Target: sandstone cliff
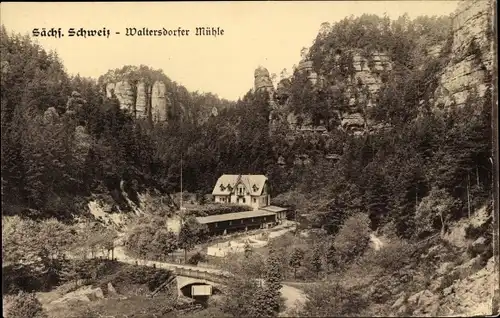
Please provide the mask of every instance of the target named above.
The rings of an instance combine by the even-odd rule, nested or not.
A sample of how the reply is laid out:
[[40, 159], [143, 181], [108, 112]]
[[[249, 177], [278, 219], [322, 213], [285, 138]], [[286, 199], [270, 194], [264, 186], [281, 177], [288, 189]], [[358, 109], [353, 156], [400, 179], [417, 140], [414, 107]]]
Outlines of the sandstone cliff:
[[[144, 119], [156, 123], [164, 123], [181, 119], [194, 123], [201, 124], [207, 121], [210, 117], [217, 116], [220, 110], [232, 103], [213, 94], [203, 94], [190, 92], [184, 87], [172, 81], [160, 70], [154, 70], [141, 64], [142, 66], [125, 66], [121, 69], [111, 70], [99, 78], [99, 82], [107, 98], [112, 98], [113, 93], [118, 100], [122, 109], [127, 111], [138, 119]], [[268, 80], [264, 80], [260, 85], [265, 89], [272, 91], [272, 84], [267, 73]]]
[[[337, 111], [340, 122], [340, 128], [358, 134], [362, 133], [366, 128], [369, 121], [366, 116], [366, 109], [376, 104], [376, 97], [383, 83], [383, 76], [392, 70], [392, 65], [389, 57], [385, 53], [375, 52], [367, 56], [359, 50], [353, 50], [345, 53], [351, 61], [353, 74], [349, 77], [332, 85], [328, 85], [324, 75], [318, 75], [313, 68], [313, 62], [309, 60], [302, 60], [297, 67], [297, 72], [304, 75], [309, 82], [314, 88], [329, 92], [333, 98], [345, 98], [348, 104], [345, 109]], [[290, 79], [284, 79], [278, 83], [275, 98], [279, 104], [278, 111], [276, 106], [270, 105], [275, 120], [271, 123], [271, 131], [278, 129], [278, 120], [285, 120], [289, 129], [301, 133], [314, 131], [324, 133], [326, 122], [320, 120], [315, 126], [311, 117], [306, 113], [295, 113], [288, 106], [295, 101], [289, 99], [290, 95], [291, 83]], [[259, 90], [257, 83], [262, 83], [256, 81], [255, 91]], [[338, 54], [335, 59], [339, 60]]]
[[121, 108], [128, 111], [137, 118], [144, 119], [151, 118], [153, 122], [163, 122], [167, 121], [167, 117], [168, 109], [170, 105], [165, 83], [161, 81], [155, 81], [152, 85], [148, 85], [143, 81], [138, 82], [135, 87], [127, 80], [123, 80], [115, 83], [111, 82], [106, 84], [106, 94], [107, 98], [112, 98], [113, 92], [120, 103]]
[[463, 105], [472, 92], [477, 92], [479, 97], [483, 97], [487, 88], [491, 86], [493, 63], [493, 32], [492, 27], [493, 5], [493, 1], [489, 0], [463, 0], [459, 4], [457, 9], [453, 16], [452, 21], [453, 39], [451, 47], [451, 60], [440, 75], [438, 88], [435, 93], [435, 107], [440, 108], [449, 109], [450, 107]]
[[[408, 33], [414, 38], [404, 45], [415, 47], [407, 58], [396, 48], [401, 40], [401, 32], [397, 27], [387, 33], [383, 28], [391, 24], [371, 17], [360, 18], [365, 23], [378, 23], [381, 28], [372, 32], [374, 37], [380, 37], [380, 42], [367, 36], [362, 40], [352, 39], [348, 36], [344, 39], [325, 33], [318, 37], [313, 53], [309, 52], [299, 64], [293, 77], [279, 83], [275, 95], [275, 101], [270, 103], [272, 115], [270, 126], [271, 133], [286, 126], [288, 131], [296, 135], [305, 131], [315, 131], [323, 133], [326, 126], [330, 130], [338, 128], [356, 134], [364, 134], [386, 127], [387, 123], [377, 122], [369, 112], [376, 106], [388, 80], [396, 81], [393, 76], [406, 76], [398, 74], [404, 72], [415, 72], [411, 69], [427, 72], [425, 68], [431, 63], [439, 61], [435, 84], [425, 88], [431, 92], [417, 101], [422, 109], [438, 110], [463, 105], [469, 96], [476, 93], [481, 99], [491, 84], [493, 68], [492, 14], [493, 10], [493, 0], [464, 0], [459, 3], [455, 13], [450, 17], [439, 21], [429, 22], [432, 18], [424, 18], [416, 24], [424, 22], [449, 25], [441, 33], [437, 32], [426, 34], [419, 38], [413, 33]], [[297, 86], [297, 74], [301, 74], [310, 83], [303, 82], [302, 86], [310, 85], [312, 91], [323, 92], [323, 100], [329, 105], [327, 111], [336, 114], [338, 121], [332, 122], [310, 117], [309, 110], [317, 108], [322, 99], [295, 101], [289, 92], [303, 89]], [[257, 81], [257, 75], [264, 78], [267, 71], [263, 72], [259, 68], [256, 72], [255, 90], [266, 88], [263, 80]], [[403, 19], [401, 23], [403, 30], [408, 23]], [[307, 103], [307, 108], [296, 104]], [[403, 65], [409, 61], [411, 66]], [[384, 44], [392, 40], [393, 44]], [[337, 30], [339, 36], [343, 34]]]

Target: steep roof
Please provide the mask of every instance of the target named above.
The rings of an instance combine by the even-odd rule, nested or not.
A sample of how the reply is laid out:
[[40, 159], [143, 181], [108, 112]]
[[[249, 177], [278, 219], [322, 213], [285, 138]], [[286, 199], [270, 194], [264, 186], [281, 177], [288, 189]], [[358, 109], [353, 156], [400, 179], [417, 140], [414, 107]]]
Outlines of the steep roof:
[[264, 175], [233, 175], [223, 174], [217, 181], [212, 193], [214, 195], [231, 195], [231, 190], [235, 188], [238, 183], [242, 182], [248, 191], [249, 191], [250, 195], [256, 196], [261, 195], [265, 184], [268, 178]]
[[217, 215], [208, 216], [204, 217], [196, 217], [196, 220], [201, 224], [205, 224], [217, 222], [236, 220], [255, 217], [270, 216], [275, 216], [276, 214], [272, 212], [260, 210], [256, 210], [254, 211], [236, 212]]

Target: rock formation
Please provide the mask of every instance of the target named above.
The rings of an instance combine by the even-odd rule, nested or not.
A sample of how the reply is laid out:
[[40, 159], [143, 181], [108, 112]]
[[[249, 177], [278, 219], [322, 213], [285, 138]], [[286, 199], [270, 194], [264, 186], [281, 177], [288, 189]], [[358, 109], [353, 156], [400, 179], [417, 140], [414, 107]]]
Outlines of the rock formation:
[[211, 116], [216, 117], [218, 116], [218, 109], [214, 106], [213, 108], [212, 106], [211, 115]]
[[135, 95], [131, 85], [128, 81], [120, 81], [115, 84], [114, 89], [115, 94], [120, 103], [122, 109], [128, 110], [129, 112], [134, 113], [135, 113], [135, 104], [134, 95]]
[[439, 108], [449, 109], [453, 105], [462, 106], [473, 91], [477, 91], [479, 97], [483, 97], [487, 87], [491, 86], [492, 67], [494, 54], [493, 43], [492, 17], [493, 13], [492, 0], [462, 0], [459, 4], [457, 9], [452, 19], [453, 41], [451, 47], [452, 58], [440, 76], [438, 89], [436, 91], [434, 96], [435, 104]]
[[152, 85], [151, 108], [151, 114], [153, 122], [163, 122], [167, 120], [167, 109], [168, 99], [165, 82], [157, 81]]
[[270, 77], [269, 71], [265, 68], [261, 66], [260, 66], [255, 70], [254, 75], [254, 88], [256, 92], [261, 91], [274, 92], [274, 87]]
[[107, 98], [111, 98], [115, 89], [115, 83], [107, 83], [106, 86], [106, 96]]
[[49, 107], [44, 113], [43, 117], [43, 121], [45, 125], [54, 124], [60, 121], [60, 117], [55, 107]]
[[70, 98], [68, 100], [66, 107], [66, 113], [69, 114], [69, 113], [73, 114], [79, 111], [81, 107], [85, 104], [85, 100], [82, 99], [81, 94], [75, 91], [73, 91]]
[[166, 84], [162, 81], [154, 81], [152, 85], [143, 80], [138, 81], [136, 85], [132, 85], [130, 81], [122, 80], [115, 83], [111, 82], [105, 84], [106, 97], [111, 99], [113, 91], [116, 96], [120, 104], [120, 108], [128, 111], [138, 119], [146, 119], [151, 118], [153, 122], [163, 122], [167, 121], [168, 108], [171, 107]]
[[[475, 91], [481, 99], [491, 84], [493, 61], [493, 42], [492, 15], [493, 11], [492, 0], [461, 0], [452, 19], [452, 42], [440, 42], [429, 45], [428, 39], [422, 39], [414, 58], [415, 63], [424, 65], [432, 58], [437, 58], [449, 56], [450, 60], [438, 76], [438, 87], [429, 100], [420, 101], [421, 105], [430, 105], [432, 109], [449, 108], [453, 105], [462, 106], [470, 95]], [[376, 106], [378, 95], [393, 67], [393, 63], [388, 53], [377, 51], [367, 52], [358, 48], [342, 51], [332, 49], [327, 57], [332, 67], [338, 67], [344, 64], [349, 65], [348, 76], [340, 77], [327, 86], [323, 76], [335, 76], [330, 69], [314, 70], [312, 61], [305, 58], [297, 66], [297, 71], [306, 73], [313, 87], [324, 91], [334, 100], [345, 99], [347, 105], [338, 113], [340, 120], [340, 128], [355, 134], [371, 133], [387, 127], [370, 121], [367, 115], [371, 107]], [[314, 130], [318, 127], [309, 127], [311, 123], [306, 114], [294, 114], [288, 108], [288, 103], [294, 103], [289, 98], [289, 82], [281, 81], [278, 85], [275, 95], [280, 109], [274, 112], [272, 125], [277, 126], [276, 120], [286, 121], [290, 131], [297, 132]], [[258, 69], [255, 73], [256, 88], [265, 87], [264, 80], [268, 74], [267, 70]]]
[[[381, 88], [383, 83], [382, 76], [392, 70], [392, 64], [389, 57], [385, 54], [380, 52], [374, 52], [368, 55], [356, 49], [351, 51], [342, 53], [338, 51], [333, 57], [335, 61], [339, 60], [343, 54], [352, 58], [352, 68], [353, 74], [347, 79], [341, 80], [334, 84], [327, 87], [325, 77], [316, 73], [313, 68], [313, 62], [309, 60], [303, 59], [297, 67], [297, 72], [306, 73], [308, 79], [315, 88], [325, 90], [335, 99], [346, 98], [349, 106], [346, 110], [338, 114], [341, 121], [341, 128], [356, 134], [360, 134], [364, 132], [371, 123], [366, 120], [366, 109], [375, 105], [377, 94]], [[320, 126], [313, 127], [311, 118], [306, 114], [294, 114], [286, 110], [286, 106], [289, 96], [290, 80], [282, 80], [278, 85], [276, 93], [276, 98], [286, 114], [280, 116], [286, 120], [289, 128], [297, 132], [312, 131], [324, 133], [325, 129], [323, 122]]]
[[301, 72], [307, 73], [308, 77], [308, 78], [314, 86], [316, 84], [318, 80], [318, 76], [316, 72], [314, 72], [313, 67], [313, 62], [309, 60], [303, 60], [301, 61], [300, 61], [298, 66], [297, 69], [300, 73]]
[[138, 83], [137, 87], [136, 100], [135, 109], [136, 117], [139, 118], [147, 118], [148, 95], [146, 89], [146, 84], [142, 81]]

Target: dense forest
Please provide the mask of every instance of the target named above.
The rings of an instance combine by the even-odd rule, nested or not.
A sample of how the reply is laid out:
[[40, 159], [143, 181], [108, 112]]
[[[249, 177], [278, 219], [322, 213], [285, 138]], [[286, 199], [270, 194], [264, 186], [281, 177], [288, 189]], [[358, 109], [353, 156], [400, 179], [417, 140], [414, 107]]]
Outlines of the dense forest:
[[[300, 136], [290, 140], [279, 134], [268, 135], [269, 104], [267, 95], [249, 91], [243, 98], [222, 108], [218, 116], [201, 123], [171, 114], [167, 124], [152, 125], [146, 121], [134, 120], [114, 98], [107, 98], [103, 92], [103, 78], [125, 73], [164, 79], [172, 86], [172, 81], [160, 71], [143, 66], [136, 68], [128, 66], [111, 72], [97, 81], [67, 74], [56, 53], [45, 51], [27, 36], [11, 35], [2, 26], [2, 188], [4, 213], [63, 218], [83, 212], [83, 204], [91, 193], [109, 192], [120, 202], [120, 187], [132, 194], [153, 189], [168, 193], [179, 190], [181, 157], [184, 163], [184, 186], [187, 191], [207, 193], [221, 173], [265, 173], [271, 179], [273, 195], [279, 203], [294, 206], [302, 213], [313, 213], [313, 223], [321, 224], [332, 233], [342, 222], [342, 218], [354, 212], [363, 212], [369, 215], [373, 228], [392, 222], [400, 235], [409, 236], [429, 228], [441, 228], [449, 219], [462, 217], [490, 194], [492, 179], [491, 148], [491, 90], [485, 98], [470, 97], [465, 105], [445, 114], [436, 114], [429, 109], [422, 109], [422, 100], [428, 100], [436, 83], [432, 81], [451, 57], [445, 47], [440, 56], [422, 58], [422, 48], [451, 38], [447, 18], [421, 18], [410, 20], [404, 17], [392, 22], [387, 18], [365, 15], [358, 18], [348, 18], [332, 26], [324, 24], [308, 55], [321, 75], [330, 69], [328, 81], [342, 83], [342, 76], [349, 76], [349, 57], [340, 66], [331, 64], [330, 53], [347, 51], [355, 44], [367, 52], [384, 49], [391, 55], [395, 66], [382, 87], [377, 105], [371, 111], [374, 120], [391, 124], [389, 129], [357, 137], [333, 127], [328, 136], [321, 136], [312, 141]], [[301, 107], [324, 119], [331, 114], [328, 110], [345, 107], [343, 98], [335, 98], [335, 92], [314, 90], [301, 82], [301, 75], [296, 72], [291, 79], [292, 107]], [[192, 111], [221, 102], [209, 94], [190, 93], [175, 83], [177, 103]], [[434, 215], [432, 211], [414, 213], [422, 200], [428, 196], [447, 199], [451, 206], [446, 215]], [[292, 162], [295, 155], [307, 154], [312, 160], [312, 165], [298, 166]], [[46, 121], [48, 107], [56, 108], [58, 120]], [[337, 162], [325, 160], [323, 155], [334, 152], [341, 156]], [[285, 166], [277, 164], [278, 156], [286, 154]]]

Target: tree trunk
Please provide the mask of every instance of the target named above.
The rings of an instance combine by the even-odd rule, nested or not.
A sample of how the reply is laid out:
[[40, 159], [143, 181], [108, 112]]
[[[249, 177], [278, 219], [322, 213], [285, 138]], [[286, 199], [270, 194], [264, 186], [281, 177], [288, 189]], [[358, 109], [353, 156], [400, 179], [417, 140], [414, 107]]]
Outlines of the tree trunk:
[[440, 217], [442, 226], [441, 229], [441, 234], [444, 235], [445, 233], [445, 226], [444, 222], [443, 213], [442, 209], [440, 209]]
[[480, 180], [479, 178], [478, 167], [476, 164], [476, 183], [478, 187], [479, 185]]
[[470, 197], [470, 176], [468, 172], [467, 179], [467, 196], [468, 212], [468, 218], [470, 218], [471, 214]]
[[416, 185], [415, 201], [415, 212], [417, 212], [418, 206], [418, 186]]
[[186, 265], [187, 261], [187, 248], [185, 248], [184, 251], [184, 262]]
[[294, 268], [294, 279], [296, 279], [296, 272], [297, 268], [295, 266]]
[[114, 260], [114, 248], [111, 249], [112, 260]]

